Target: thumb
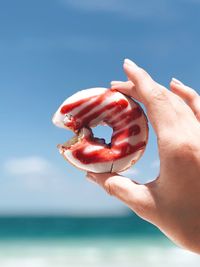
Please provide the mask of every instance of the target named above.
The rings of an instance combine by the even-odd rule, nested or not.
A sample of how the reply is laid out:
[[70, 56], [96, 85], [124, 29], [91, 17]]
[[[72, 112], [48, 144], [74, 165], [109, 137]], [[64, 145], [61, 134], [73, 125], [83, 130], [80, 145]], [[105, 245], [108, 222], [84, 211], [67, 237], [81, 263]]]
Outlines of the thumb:
[[89, 172], [88, 174], [87, 172], [87, 178], [92, 181], [98, 184], [103, 188], [104, 188], [107, 193], [116, 197], [126, 204], [136, 213], [141, 217], [144, 218], [149, 218], [154, 209], [154, 202], [153, 198], [149, 189], [146, 185], [141, 185], [134, 182], [130, 179], [117, 174], [118, 173], [102, 173], [104, 174], [93, 173]]

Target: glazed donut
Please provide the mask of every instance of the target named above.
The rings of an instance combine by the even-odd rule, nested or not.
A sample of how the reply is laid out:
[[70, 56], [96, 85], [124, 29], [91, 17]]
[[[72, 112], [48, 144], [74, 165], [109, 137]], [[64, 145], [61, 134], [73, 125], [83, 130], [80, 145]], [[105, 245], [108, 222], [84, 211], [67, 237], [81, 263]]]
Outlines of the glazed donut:
[[[113, 89], [99, 88], [92, 88], [77, 92], [73, 95], [65, 100], [54, 115], [52, 121], [56, 126], [72, 130], [76, 135], [71, 139], [63, 144], [58, 146], [59, 151], [70, 163], [83, 170], [97, 173], [112, 172], [120, 172], [126, 170], [140, 158], [143, 153], [147, 143], [148, 137], [148, 126], [147, 119], [140, 105], [131, 98]], [[106, 144], [104, 139], [94, 137], [91, 128], [100, 124], [107, 125], [111, 127], [113, 131], [110, 144]]]

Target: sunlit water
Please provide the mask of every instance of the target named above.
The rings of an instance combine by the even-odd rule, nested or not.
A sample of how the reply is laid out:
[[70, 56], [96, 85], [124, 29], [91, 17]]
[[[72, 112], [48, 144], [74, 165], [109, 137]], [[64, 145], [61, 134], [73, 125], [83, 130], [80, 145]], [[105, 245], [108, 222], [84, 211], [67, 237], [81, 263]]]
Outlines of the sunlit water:
[[79, 218], [73, 217], [0, 217], [0, 267], [152, 267], [200, 267], [200, 257], [197, 255], [178, 248], [163, 235], [158, 229], [131, 213], [130, 215], [123, 217], [99, 217], [93, 218], [83, 217]]
[[185, 267], [200, 267], [200, 257], [192, 253], [179, 249], [166, 240], [158, 238], [150, 239], [138, 238], [140, 239], [132, 239], [128, 238], [124, 239], [111, 239], [101, 238], [81, 239], [58, 240], [53, 239], [41, 240], [9, 240], [0, 242], [0, 266], [3, 267], [87, 267], [137, 267], [156, 266], [169, 267], [174, 267], [178, 266]]

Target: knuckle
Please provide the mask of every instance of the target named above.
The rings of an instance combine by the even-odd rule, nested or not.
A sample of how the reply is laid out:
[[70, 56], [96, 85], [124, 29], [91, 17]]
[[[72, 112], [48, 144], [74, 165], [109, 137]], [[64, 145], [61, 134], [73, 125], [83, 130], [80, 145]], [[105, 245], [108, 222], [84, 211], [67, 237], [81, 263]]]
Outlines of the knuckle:
[[154, 209], [153, 205], [149, 199], [148, 203], [147, 201], [142, 201], [140, 198], [139, 200], [132, 204], [131, 207], [132, 205], [132, 210], [139, 216], [144, 219], [149, 219], [154, 211]]
[[148, 206], [143, 203], [139, 202], [139, 203], [136, 204], [138, 205], [134, 205], [132, 209], [137, 215], [144, 219], [146, 217], [146, 213], [148, 210]]
[[105, 191], [111, 196], [115, 195], [115, 193], [117, 189], [116, 185], [114, 181], [115, 180], [109, 179], [105, 181], [104, 186]]
[[155, 84], [156, 85], [152, 88], [151, 92], [152, 98], [152, 100], [159, 101], [165, 101], [169, 99], [167, 98], [169, 98], [167, 93], [165, 89], [160, 86], [158, 86]]

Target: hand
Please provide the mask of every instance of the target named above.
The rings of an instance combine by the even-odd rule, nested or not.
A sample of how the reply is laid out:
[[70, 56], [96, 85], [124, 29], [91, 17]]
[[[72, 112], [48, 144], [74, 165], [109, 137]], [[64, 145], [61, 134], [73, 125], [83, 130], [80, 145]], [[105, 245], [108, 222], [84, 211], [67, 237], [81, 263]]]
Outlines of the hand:
[[112, 87], [125, 94], [130, 96], [143, 103], [146, 109], [148, 117], [156, 133], [160, 159], [160, 173], [156, 180], [145, 185], [138, 184], [127, 178], [121, 176], [116, 173], [110, 173], [100, 174], [88, 173], [88, 177], [104, 188], [108, 193], [117, 197], [129, 206], [139, 216], [155, 225], [166, 235], [177, 244], [194, 252], [200, 253], [200, 122], [200, 96], [192, 89], [186, 86], [174, 78], [170, 83], [171, 91], [154, 81], [145, 71], [129, 60], [125, 60], [124, 69], [129, 81], [125, 82], [113, 82]]

